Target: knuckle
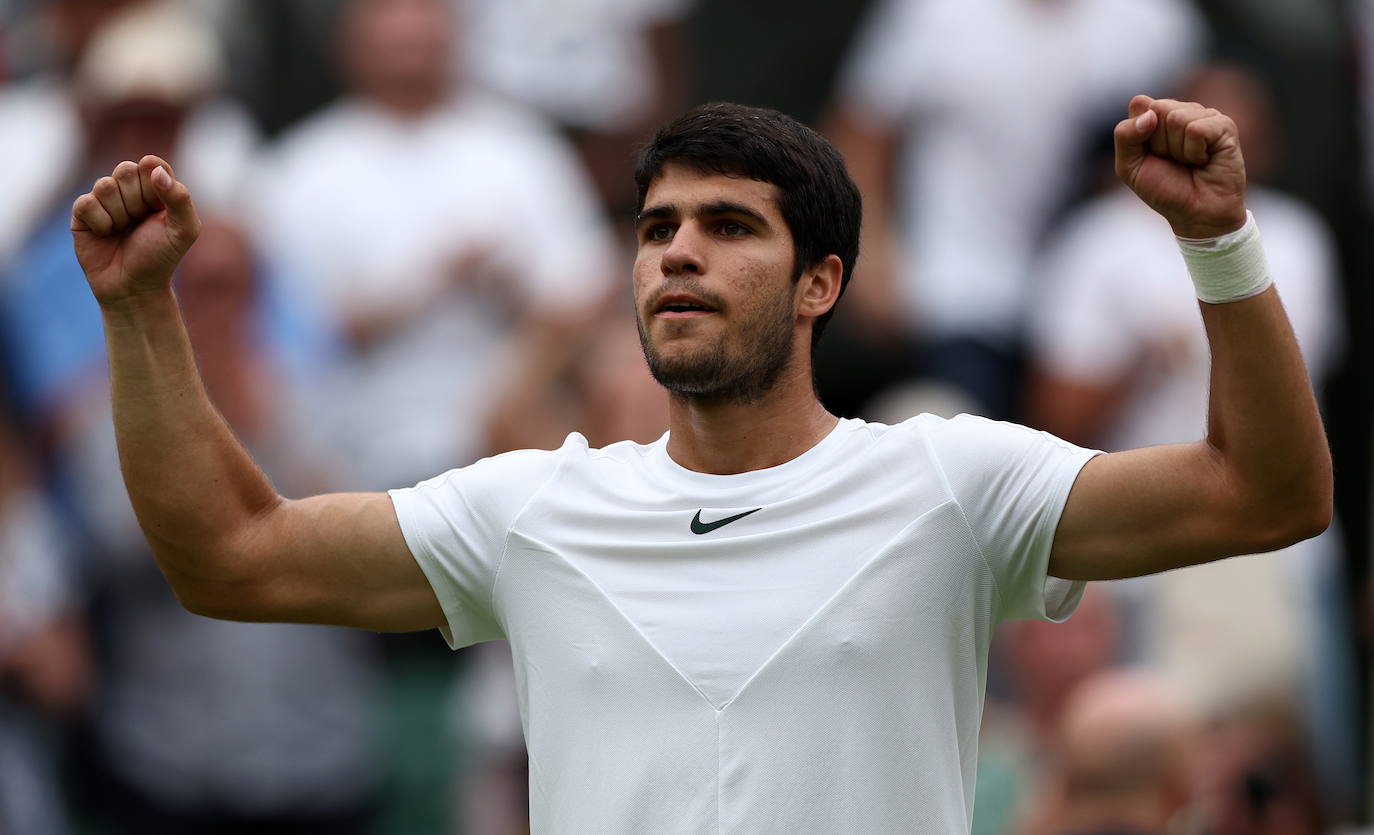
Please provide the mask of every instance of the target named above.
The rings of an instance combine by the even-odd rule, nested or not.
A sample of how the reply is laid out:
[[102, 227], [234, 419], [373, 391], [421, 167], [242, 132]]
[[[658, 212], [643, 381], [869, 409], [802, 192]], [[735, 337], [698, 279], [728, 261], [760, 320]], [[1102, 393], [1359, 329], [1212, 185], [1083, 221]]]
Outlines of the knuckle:
[[92, 193], [98, 197], [107, 197], [112, 196], [118, 192], [118, 186], [113, 178], [107, 176], [97, 180], [92, 189]]

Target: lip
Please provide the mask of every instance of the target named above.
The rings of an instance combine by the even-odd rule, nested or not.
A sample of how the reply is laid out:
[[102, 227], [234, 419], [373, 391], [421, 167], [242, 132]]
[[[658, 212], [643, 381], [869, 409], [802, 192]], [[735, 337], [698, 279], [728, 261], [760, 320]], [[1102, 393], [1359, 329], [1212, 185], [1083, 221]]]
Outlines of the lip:
[[[655, 306], [653, 315], [657, 318], [670, 319], [684, 319], [699, 318], [712, 315], [718, 312], [715, 307], [699, 297], [685, 293], [670, 293], [661, 297]], [[668, 311], [663, 308], [676, 304], [683, 304], [709, 308], [706, 310], [676, 311]]]

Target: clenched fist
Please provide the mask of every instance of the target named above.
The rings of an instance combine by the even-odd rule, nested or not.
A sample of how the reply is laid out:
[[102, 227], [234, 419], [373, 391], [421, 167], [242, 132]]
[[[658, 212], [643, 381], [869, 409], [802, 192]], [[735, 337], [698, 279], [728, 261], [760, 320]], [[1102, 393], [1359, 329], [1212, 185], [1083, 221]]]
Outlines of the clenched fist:
[[136, 164], [130, 161], [121, 162], [110, 175], [97, 180], [90, 192], [79, 197], [73, 205], [71, 227], [77, 257], [98, 302], [107, 306], [169, 285], [174, 269], [200, 233], [201, 224], [185, 185], [176, 180], [169, 164], [158, 157], [149, 155]]
[[1239, 229], [1245, 222], [1245, 169], [1236, 125], [1228, 116], [1200, 104], [1136, 95], [1128, 105], [1128, 118], [1117, 124], [1114, 134], [1117, 175], [1148, 205], [1167, 219], [1177, 236], [1193, 238], [1217, 237]]

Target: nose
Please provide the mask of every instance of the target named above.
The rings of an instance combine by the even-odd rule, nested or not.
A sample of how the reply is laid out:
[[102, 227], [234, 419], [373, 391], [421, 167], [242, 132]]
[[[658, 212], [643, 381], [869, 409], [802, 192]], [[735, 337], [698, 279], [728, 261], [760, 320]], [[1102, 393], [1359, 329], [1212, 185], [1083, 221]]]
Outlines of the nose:
[[701, 274], [705, 267], [702, 241], [695, 223], [684, 222], [675, 231], [672, 240], [663, 252], [661, 262], [662, 271], [665, 276], [682, 273]]

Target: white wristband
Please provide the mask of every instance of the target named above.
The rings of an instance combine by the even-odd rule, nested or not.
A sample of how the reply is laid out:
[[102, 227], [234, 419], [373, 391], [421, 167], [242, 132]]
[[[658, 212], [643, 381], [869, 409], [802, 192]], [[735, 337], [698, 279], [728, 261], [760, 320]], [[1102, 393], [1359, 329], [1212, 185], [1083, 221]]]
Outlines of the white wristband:
[[1215, 304], [1239, 301], [1260, 294], [1272, 284], [1257, 225], [1252, 213], [1247, 210], [1246, 223], [1237, 231], [1215, 238], [1197, 239], [1178, 237], [1176, 239], [1199, 299], [1204, 302]]

